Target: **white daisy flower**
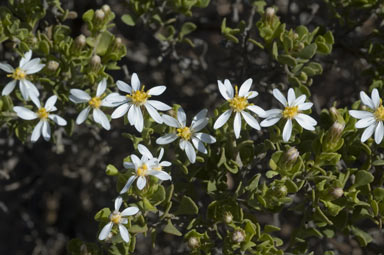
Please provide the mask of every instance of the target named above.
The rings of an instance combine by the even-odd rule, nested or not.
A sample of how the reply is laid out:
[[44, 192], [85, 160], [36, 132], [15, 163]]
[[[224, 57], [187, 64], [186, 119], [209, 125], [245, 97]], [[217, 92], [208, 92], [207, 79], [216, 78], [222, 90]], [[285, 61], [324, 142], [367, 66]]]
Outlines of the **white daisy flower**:
[[301, 111], [310, 109], [314, 104], [310, 102], [305, 103], [306, 97], [304, 94], [296, 98], [294, 90], [291, 87], [288, 91], [288, 100], [283, 95], [278, 89], [274, 89], [273, 92], [274, 97], [284, 106], [284, 109], [273, 109], [266, 111], [265, 119], [259, 124], [263, 127], [267, 127], [271, 126], [275, 124], [282, 118], [287, 119], [286, 123], [283, 129], [283, 141], [288, 142], [291, 136], [293, 123], [292, 122], [293, 119], [296, 120], [299, 125], [305, 129], [313, 131], [315, 126], [318, 122], [308, 115], [301, 113]]
[[141, 156], [146, 156], [148, 159], [153, 160], [153, 163], [151, 168], [154, 170], [162, 170], [164, 166], [165, 167], [168, 167], [172, 165], [171, 162], [167, 161], [161, 161], [162, 158], [164, 154], [164, 150], [162, 147], [160, 150], [158, 157], [153, 157], [152, 153], [149, 151], [147, 147], [141, 144], [139, 144], [138, 147], [139, 152], [143, 155]]
[[198, 132], [201, 130], [208, 124], [208, 118], [206, 117], [207, 109], [201, 110], [193, 119], [190, 127], [186, 127], [186, 115], [183, 109], [180, 107], [177, 112], [177, 119], [165, 114], [162, 116], [165, 124], [171, 127], [175, 127], [177, 132], [178, 133], [171, 133], [158, 138], [156, 141], [156, 143], [161, 145], [170, 143], [174, 141], [178, 138], [180, 138], [179, 146], [181, 150], [184, 150], [188, 158], [191, 163], [195, 163], [196, 158], [196, 154], [195, 150], [192, 145], [193, 144], [197, 150], [207, 155], [207, 150], [204, 145], [203, 142], [210, 144], [215, 143], [216, 139], [212, 136], [205, 133]]
[[31, 98], [33, 102], [38, 108], [37, 112], [34, 112], [24, 107], [16, 106], [12, 109], [17, 113], [17, 115], [21, 118], [25, 120], [33, 120], [39, 118], [40, 120], [32, 132], [31, 141], [36, 142], [39, 138], [41, 134], [46, 141], [50, 140], [51, 135], [51, 131], [48, 119], [50, 119], [60, 126], [64, 126], [68, 123], [63, 118], [55, 114], [50, 114], [58, 109], [54, 106], [57, 100], [57, 96], [54, 95], [48, 98], [43, 108], [39, 101], [36, 97], [32, 96]]
[[80, 112], [76, 120], [76, 124], [80, 125], [86, 120], [91, 109], [93, 109], [92, 115], [95, 122], [100, 124], [105, 130], [110, 130], [110, 122], [106, 115], [100, 109], [101, 106], [108, 107], [113, 107], [113, 105], [108, 102], [106, 98], [102, 99], [102, 95], [105, 91], [107, 86], [107, 82], [105, 78], [99, 82], [97, 89], [96, 96], [92, 97], [84, 91], [79, 89], [71, 89], [70, 92], [71, 94], [69, 98], [73, 102], [77, 104], [87, 102], [88, 106]]
[[222, 96], [229, 102], [230, 108], [220, 115], [214, 124], [214, 129], [217, 129], [223, 126], [229, 119], [233, 112], [235, 112], [234, 123], [234, 129], [235, 137], [238, 138], [240, 137], [241, 125], [241, 115], [247, 123], [253, 128], [260, 131], [260, 126], [257, 120], [249, 113], [244, 110], [248, 110], [262, 117], [266, 112], [260, 107], [248, 102], [248, 98], [249, 99], [255, 98], [259, 93], [255, 91], [250, 91], [252, 83], [252, 79], [246, 80], [241, 86], [239, 90], [236, 85], [234, 90], [229, 80], [227, 79], [222, 83], [219, 79], [218, 82], [219, 90]]
[[32, 51], [30, 49], [21, 59], [19, 63], [19, 67], [15, 69], [10, 65], [5, 63], [0, 63], [0, 69], [8, 73], [7, 77], [14, 79], [4, 87], [2, 91], [2, 95], [9, 95], [14, 89], [19, 80], [19, 88], [24, 99], [24, 100], [28, 100], [31, 96], [39, 97], [39, 91], [33, 83], [27, 79], [28, 75], [36, 73], [43, 69], [45, 65], [40, 63], [40, 58], [31, 59], [32, 55]]
[[353, 117], [359, 119], [354, 126], [357, 128], [366, 128], [363, 133], [361, 137], [361, 142], [364, 142], [374, 134], [375, 143], [380, 144], [383, 138], [384, 134], [384, 128], [383, 124], [384, 116], [384, 109], [381, 98], [380, 99], [378, 91], [376, 88], [371, 91], [371, 98], [363, 91], [360, 92], [360, 96], [362, 103], [371, 109], [372, 111], [349, 110], [349, 114]]
[[[141, 159], [132, 153], [131, 158], [132, 162], [124, 162], [123, 164], [125, 168], [130, 169], [135, 169], [135, 175], [131, 176], [123, 188], [120, 192], [120, 194], [125, 193], [129, 189], [133, 182], [137, 179], [136, 185], [138, 189], [141, 190], [146, 186], [147, 181], [146, 176], [150, 175], [155, 177], [163, 181], [172, 179], [170, 175], [164, 171], [158, 168], [158, 161], [156, 158], [148, 159], [147, 155], [143, 155]], [[146, 151], [145, 154], [149, 154]]]
[[120, 118], [121, 117], [128, 112], [127, 116], [130, 124], [135, 126], [135, 127], [140, 133], [143, 129], [144, 121], [142, 111], [141, 109], [143, 105], [150, 115], [156, 122], [161, 124], [163, 120], [158, 112], [159, 111], [166, 111], [172, 109], [168, 105], [156, 100], [149, 100], [150, 97], [160, 95], [166, 90], [166, 86], [157, 86], [152, 88], [147, 91], [144, 90], [145, 86], [141, 84], [139, 79], [136, 73], [133, 73], [131, 80], [131, 86], [126, 83], [122, 81], [117, 81], [116, 85], [118, 86], [118, 89], [128, 94], [124, 96], [120, 95], [117, 93], [113, 93], [109, 95], [106, 99], [107, 101], [116, 106], [121, 105], [115, 109], [111, 116], [112, 119]]
[[128, 229], [123, 225], [128, 223], [128, 219], [124, 217], [135, 215], [140, 211], [137, 207], [128, 207], [121, 212], [119, 211], [123, 200], [121, 197], [117, 197], [114, 204], [115, 210], [110, 214], [109, 219], [110, 217], [110, 222], [105, 225], [98, 236], [99, 240], [104, 240], [110, 235], [113, 225], [117, 225], [121, 236], [124, 241], [128, 243], [130, 239]]

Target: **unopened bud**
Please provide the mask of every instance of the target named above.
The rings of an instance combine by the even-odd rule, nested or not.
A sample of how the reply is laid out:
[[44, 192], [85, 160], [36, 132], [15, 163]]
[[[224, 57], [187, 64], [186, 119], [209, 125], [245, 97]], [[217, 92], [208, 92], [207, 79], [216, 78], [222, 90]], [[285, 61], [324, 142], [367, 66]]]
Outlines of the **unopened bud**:
[[57, 70], [59, 66], [59, 63], [53, 60], [52, 60], [48, 62], [47, 68], [49, 71], [53, 71], [52, 72]]
[[233, 215], [229, 212], [225, 212], [224, 215], [223, 219], [225, 223], [229, 224], [230, 223], [233, 221]]
[[286, 186], [284, 185], [279, 185], [275, 187], [274, 190], [275, 192], [274, 193], [276, 196], [282, 198], [280, 197], [284, 197], [288, 194], [288, 190]]
[[282, 163], [285, 163], [287, 165], [293, 165], [296, 161], [300, 154], [298, 150], [294, 147], [290, 147], [286, 152], [284, 155], [284, 160], [286, 161]]
[[111, 9], [109, 5], [106, 4], [101, 7], [103, 8], [101, 8], [104, 13], [107, 14], [111, 11]]
[[244, 231], [240, 229], [236, 230], [235, 230], [232, 235], [232, 241], [238, 243], [240, 243], [244, 241], [245, 240], [245, 236], [246, 236]]
[[293, 34], [293, 39], [298, 39], [299, 37], [300, 36], [296, 33]]
[[303, 42], [300, 42], [297, 46], [297, 50], [301, 50], [304, 49], [305, 46]]
[[92, 67], [97, 68], [99, 67], [101, 63], [101, 59], [100, 56], [96, 55], [94, 55], [91, 59], [91, 63]]
[[338, 122], [334, 122], [334, 123], [331, 127], [329, 131], [330, 136], [330, 140], [333, 142], [337, 142], [341, 137], [344, 129], [346, 125]]
[[95, 18], [100, 21], [102, 21], [104, 19], [105, 15], [104, 11], [99, 9], [95, 11]]
[[200, 242], [198, 238], [194, 237], [190, 237], [188, 241], [188, 245], [190, 249], [195, 249], [199, 247], [200, 246]]
[[85, 36], [81, 34], [82, 35], [80, 35], [75, 39], [75, 43], [77, 47], [81, 49], [82, 48], [86, 45], [86, 38]]
[[76, 19], [78, 16], [77, 12], [73, 11], [69, 11], [67, 17], [65, 18], [70, 19]]
[[334, 188], [330, 191], [330, 195], [335, 199], [337, 199], [343, 196], [344, 193], [342, 188], [338, 187], [335, 188]]
[[276, 12], [274, 8], [270, 7], [268, 7], [265, 12], [265, 16], [267, 21], [270, 22], [272, 21], [274, 17]]
[[306, 82], [308, 80], [308, 76], [305, 72], [301, 72], [299, 77], [301, 81]]

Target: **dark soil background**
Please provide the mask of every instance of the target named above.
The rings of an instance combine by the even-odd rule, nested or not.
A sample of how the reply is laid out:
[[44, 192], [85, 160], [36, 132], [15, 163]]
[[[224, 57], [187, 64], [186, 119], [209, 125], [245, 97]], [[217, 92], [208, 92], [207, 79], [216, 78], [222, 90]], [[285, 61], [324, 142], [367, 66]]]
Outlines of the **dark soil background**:
[[[98, 224], [93, 219], [96, 212], [104, 207], [111, 207], [117, 194], [114, 178], [105, 175], [105, 166], [110, 163], [122, 169], [122, 159], [132, 152], [130, 140], [121, 137], [121, 132], [137, 132], [119, 120], [112, 121], [112, 131], [107, 132], [96, 127], [78, 126], [72, 138], [63, 134], [63, 146], [59, 147], [41, 140], [34, 144], [23, 144], [4, 128], [0, 129], [0, 254], [9, 255], [66, 254], [66, 243], [73, 238], [79, 238], [85, 241], [96, 241]], [[245, 54], [241, 47], [225, 41], [220, 32], [220, 23], [225, 16], [231, 22], [241, 19], [249, 20], [249, 1], [214, 0], [207, 9], [194, 11], [193, 17], [180, 17], [180, 21], [193, 21], [199, 27], [190, 37], [196, 45], [194, 49], [186, 45], [178, 45], [172, 55], [164, 55], [161, 43], [154, 38], [152, 29], [139, 24], [135, 27], [129, 27], [121, 22], [120, 17], [127, 12], [126, 1], [110, 0], [83, 1], [73, 0], [62, 0], [64, 8], [78, 12], [78, 18], [67, 22], [72, 28], [74, 37], [86, 31], [80, 16], [87, 10], [100, 8], [104, 4], [109, 4], [117, 16], [112, 32], [122, 38], [129, 52], [120, 64], [125, 70], [109, 72], [116, 79], [127, 79], [127, 74], [136, 72], [142, 81], [150, 87], [159, 84], [167, 84], [167, 91], [159, 98], [169, 104], [178, 102], [192, 116], [205, 106], [211, 111], [223, 101], [217, 89], [217, 80], [229, 79], [239, 85], [247, 78], [253, 78], [253, 87], [262, 94], [256, 99], [265, 110], [275, 103], [270, 93], [272, 86], [278, 86], [282, 83], [286, 84], [284, 69], [272, 60], [267, 52], [250, 47]], [[278, 14], [289, 28], [304, 24], [311, 30], [318, 26], [325, 32], [325, 27], [334, 33], [336, 43], [332, 55], [317, 59], [323, 64], [324, 73], [316, 77], [311, 88], [312, 100], [315, 104], [314, 114], [318, 115], [322, 108], [328, 108], [336, 101], [339, 107], [348, 106], [357, 99], [360, 90], [367, 90], [372, 81], [371, 64], [363, 50], [373, 28], [381, 29], [380, 20], [373, 12], [362, 10], [350, 14], [358, 25], [340, 25], [324, 1], [279, 0], [268, 3], [279, 7]], [[329, 240], [319, 240], [313, 243], [315, 254], [322, 254], [320, 247], [334, 247], [342, 254], [380, 254], [384, 249], [383, 234], [373, 225], [366, 228], [375, 235], [375, 241], [362, 251], [357, 242], [347, 237]], [[180, 240], [164, 234], [160, 239], [156, 248], [152, 248], [148, 239], [139, 237], [136, 254], [187, 254], [186, 249]], [[284, 213], [277, 222], [281, 222], [283, 237], [287, 237], [295, 227]], [[262, 215], [259, 221], [276, 223], [276, 216]]]

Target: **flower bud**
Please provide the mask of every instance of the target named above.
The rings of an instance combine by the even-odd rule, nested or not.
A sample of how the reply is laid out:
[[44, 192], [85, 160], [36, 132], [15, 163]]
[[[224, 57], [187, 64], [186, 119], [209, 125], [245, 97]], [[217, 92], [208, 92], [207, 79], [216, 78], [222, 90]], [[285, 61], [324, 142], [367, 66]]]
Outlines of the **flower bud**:
[[48, 70], [53, 72], [57, 70], [59, 66], [59, 63], [53, 60], [52, 60], [48, 62], [47, 68]]
[[73, 11], [69, 11], [67, 17], [65, 18], [70, 19], [76, 19], [78, 16], [77, 12]]
[[80, 49], [84, 47], [86, 44], [86, 38], [85, 36], [81, 34], [82, 35], [80, 35], [75, 39], [75, 43], [76, 47]]
[[104, 13], [107, 14], [111, 11], [111, 9], [109, 5], [106, 4], [101, 7], [103, 8], [101, 8]]
[[94, 55], [91, 59], [91, 66], [96, 69], [100, 66], [101, 62], [101, 60], [100, 56], [96, 55]]
[[279, 185], [274, 187], [274, 194], [275, 196], [280, 198], [284, 197], [288, 194], [288, 190], [286, 186], [284, 185]]
[[338, 122], [334, 122], [334, 123], [329, 130], [330, 140], [330, 141], [334, 143], [338, 141], [341, 137], [344, 129], [346, 125]]
[[283, 164], [287, 165], [288, 166], [292, 166], [296, 161], [300, 154], [298, 150], [294, 147], [290, 147], [285, 153], [283, 157]]
[[335, 199], [337, 199], [343, 196], [344, 193], [342, 188], [338, 187], [334, 188], [330, 190], [330, 195]]
[[233, 214], [232, 216], [231, 212], [225, 212], [223, 218], [224, 222], [227, 224], [231, 223], [233, 220]]
[[99, 9], [95, 11], [95, 16], [96, 20], [101, 21], [104, 19], [105, 15], [104, 11]]
[[299, 77], [301, 81], [306, 82], [308, 80], [308, 76], [305, 72], [301, 72]]
[[295, 40], [299, 38], [299, 35], [296, 33], [293, 34], [293, 39], [295, 39]]
[[194, 237], [190, 237], [188, 241], [188, 247], [191, 249], [195, 249], [199, 247], [200, 246], [200, 242], [198, 238]]
[[271, 22], [272, 21], [274, 17], [276, 12], [274, 8], [272, 7], [268, 7], [265, 12], [265, 17], [267, 22]]
[[235, 230], [232, 235], [232, 241], [236, 243], [240, 243], [244, 241], [245, 240], [245, 236], [246, 236], [244, 231], [241, 229], [237, 229], [239, 230]]

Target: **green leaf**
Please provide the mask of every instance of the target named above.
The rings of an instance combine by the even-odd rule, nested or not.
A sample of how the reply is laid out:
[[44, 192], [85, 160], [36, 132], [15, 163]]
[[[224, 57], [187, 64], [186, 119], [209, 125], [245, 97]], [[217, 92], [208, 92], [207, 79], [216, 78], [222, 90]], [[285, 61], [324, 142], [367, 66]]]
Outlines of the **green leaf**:
[[326, 44], [322, 42], [316, 42], [317, 46], [317, 52], [323, 54], [327, 55], [327, 53], [328, 55], [331, 51], [330, 47]]
[[261, 43], [253, 39], [249, 38], [248, 41], [262, 49], [264, 49], [264, 45]]
[[373, 166], [383, 166], [384, 164], [384, 160], [379, 159], [381, 160], [376, 160], [373, 162], [372, 163]]
[[333, 35], [331, 31], [327, 31], [323, 36], [325, 40], [327, 43], [328, 44], [334, 44], [334, 39]]
[[277, 60], [279, 54], [278, 53], [278, 47], [276, 42], [273, 42], [272, 49], [272, 53], [273, 57]]
[[135, 22], [132, 17], [132, 16], [128, 14], [124, 14], [123, 16], [122, 14], [121, 20], [126, 24], [129, 26], [135, 26]]
[[184, 195], [177, 210], [175, 213], [175, 214], [180, 215], [193, 215], [198, 214], [198, 208], [194, 201], [189, 197]]
[[374, 176], [369, 172], [364, 170], [359, 170], [355, 175], [355, 182], [353, 186], [356, 187], [362, 186], [370, 183], [374, 180]]
[[89, 10], [83, 14], [82, 18], [85, 22], [89, 22], [92, 21], [94, 14], [94, 10], [91, 9]]
[[296, 193], [299, 189], [295, 183], [290, 179], [287, 179], [285, 183], [285, 184], [287, 188], [289, 193]]
[[352, 225], [348, 227], [350, 227], [350, 230], [355, 236], [359, 242], [361, 246], [366, 246], [374, 239], [368, 233]]
[[292, 67], [297, 65], [296, 59], [289, 55], [279, 55], [277, 58], [278, 62], [282, 64], [287, 64], [288, 66], [292, 66]]
[[384, 188], [380, 187], [376, 187], [378, 188], [375, 188], [373, 192], [374, 196], [377, 201], [383, 201], [384, 199]]
[[113, 40], [113, 36], [110, 32], [106, 31], [105, 31], [101, 34], [100, 35], [100, 39], [99, 37], [98, 42], [96, 52], [98, 55], [102, 56], [106, 54], [110, 44], [111, 44]]
[[268, 178], [272, 178], [277, 175], [279, 174], [279, 173], [275, 171], [269, 170], [268, 172], [267, 170], [266, 177]]
[[181, 39], [185, 36], [189, 34], [194, 31], [197, 27], [194, 23], [190, 22], [187, 22], [182, 25], [179, 35], [180, 40]]
[[170, 234], [178, 236], [182, 236], [182, 233], [172, 224], [171, 219], [170, 221], [169, 219], [167, 224], [163, 229], [163, 231], [169, 234]]
[[322, 68], [321, 64], [314, 62], [310, 62], [309, 64], [305, 66], [302, 70], [309, 76], [312, 76], [320, 74], [323, 72], [323, 68]]
[[109, 217], [111, 213], [110, 209], [108, 208], [104, 208], [102, 209], [98, 212], [96, 214], [94, 218], [96, 221], [101, 222], [105, 222], [109, 221]]
[[165, 200], [166, 196], [165, 188], [161, 185], [159, 185], [157, 190], [156, 190], [154, 194], [153, 194], [149, 197], [149, 201], [150, 201], [152, 205], [156, 206], [161, 203]]
[[108, 164], [106, 170], [106, 174], [110, 176], [114, 176], [118, 174], [119, 172], [117, 168], [113, 165], [112, 164]]
[[298, 57], [305, 59], [311, 59], [315, 54], [317, 49], [317, 45], [314, 43], [311, 44], [307, 46], [302, 50], [298, 53]]

